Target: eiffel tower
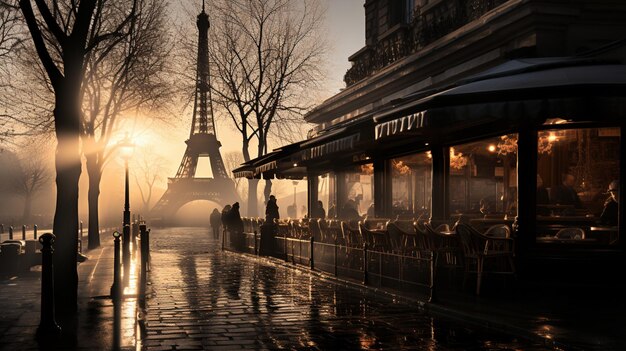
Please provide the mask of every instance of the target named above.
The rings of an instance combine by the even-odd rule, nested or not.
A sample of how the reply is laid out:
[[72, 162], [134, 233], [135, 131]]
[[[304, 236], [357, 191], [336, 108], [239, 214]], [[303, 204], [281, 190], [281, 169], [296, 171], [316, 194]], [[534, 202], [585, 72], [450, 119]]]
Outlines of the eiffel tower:
[[[220, 151], [221, 143], [217, 141], [211, 95], [208, 53], [208, 30], [210, 25], [203, 1], [202, 11], [197, 18], [197, 25], [199, 33], [197, 63], [197, 73], [193, 116], [189, 139], [185, 141], [187, 148], [177, 172], [174, 178], [169, 178], [167, 190], [151, 211], [151, 217], [165, 222], [172, 218], [181, 206], [189, 202], [197, 200], [208, 200], [222, 205], [231, 204], [239, 200], [233, 181], [227, 174]], [[214, 178], [199, 178], [195, 177], [199, 157], [208, 157]]]

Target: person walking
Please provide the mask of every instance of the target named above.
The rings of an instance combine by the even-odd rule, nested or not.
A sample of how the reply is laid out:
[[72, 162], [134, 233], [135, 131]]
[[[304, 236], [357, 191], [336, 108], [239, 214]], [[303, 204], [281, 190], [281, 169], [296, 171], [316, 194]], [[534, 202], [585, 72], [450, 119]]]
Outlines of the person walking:
[[217, 208], [214, 208], [213, 212], [210, 215], [210, 224], [213, 234], [214, 239], [219, 239], [219, 230], [221, 223], [221, 214]]

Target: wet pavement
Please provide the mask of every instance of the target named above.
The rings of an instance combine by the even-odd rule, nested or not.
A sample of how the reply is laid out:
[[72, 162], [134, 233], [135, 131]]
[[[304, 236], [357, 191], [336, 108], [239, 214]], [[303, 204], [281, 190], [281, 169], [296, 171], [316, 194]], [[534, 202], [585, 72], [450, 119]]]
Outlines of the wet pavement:
[[147, 350], [240, 349], [351, 350], [360, 349], [398, 350], [403, 349], [428, 350], [546, 350], [552, 347], [512, 336], [484, 330], [446, 319], [427, 315], [414, 304], [394, 300], [388, 295], [346, 285], [266, 260], [229, 252], [220, 251], [218, 242], [212, 239], [208, 229], [196, 228], [152, 229], [151, 240], [152, 268], [150, 276], [151, 296], [147, 302], [146, 325], [147, 336], [142, 343]]
[[137, 350], [136, 305], [136, 279], [135, 256], [131, 262], [128, 286], [123, 290], [127, 297], [119, 304], [114, 304], [109, 296], [113, 275], [113, 250], [112, 241], [109, 231], [104, 230], [101, 237], [102, 247], [86, 252], [90, 259], [78, 265], [79, 286], [78, 313], [75, 318], [63, 321], [56, 319], [64, 328], [61, 337], [56, 339], [37, 340], [35, 336], [40, 319], [41, 266], [35, 266], [31, 270], [13, 277], [0, 276], [0, 350]]

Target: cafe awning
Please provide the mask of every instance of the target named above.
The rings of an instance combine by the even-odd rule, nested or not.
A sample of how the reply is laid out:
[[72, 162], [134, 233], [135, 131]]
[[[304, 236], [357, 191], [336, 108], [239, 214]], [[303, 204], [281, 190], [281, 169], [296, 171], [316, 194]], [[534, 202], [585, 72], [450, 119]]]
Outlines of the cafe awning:
[[310, 147], [305, 150], [303, 157], [305, 160], [309, 160], [326, 156], [330, 154], [347, 151], [353, 150], [355, 148], [355, 144], [360, 140], [360, 133], [355, 133], [342, 137], [338, 137], [334, 139], [329, 138], [327, 142]]
[[294, 162], [291, 162], [292, 158], [299, 151], [301, 142], [298, 142], [280, 147], [265, 155], [249, 161], [243, 164], [232, 172], [236, 178], [259, 178], [262, 176], [265, 178], [273, 177], [275, 172], [281, 168], [289, 167]]
[[417, 94], [418, 98], [408, 97], [396, 107], [374, 116], [376, 139], [404, 133], [418, 133], [425, 128], [445, 128], [451, 126], [465, 127], [505, 119], [511, 122], [524, 118], [539, 119], [548, 116], [566, 116], [572, 119], [583, 119], [591, 113], [595, 115], [623, 115], [626, 107], [626, 65], [610, 63], [604, 64], [587, 60], [552, 60], [542, 59], [509, 62], [473, 77], [463, 80], [453, 87], [424, 97]]
[[245, 163], [239, 167], [233, 170], [233, 174], [235, 178], [254, 178], [255, 174], [254, 173], [254, 167], [249, 164]]

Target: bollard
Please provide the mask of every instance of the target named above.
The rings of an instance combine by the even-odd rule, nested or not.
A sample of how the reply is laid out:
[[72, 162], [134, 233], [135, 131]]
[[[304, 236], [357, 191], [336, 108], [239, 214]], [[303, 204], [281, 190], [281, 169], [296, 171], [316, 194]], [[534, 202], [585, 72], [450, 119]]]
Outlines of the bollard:
[[130, 270], [130, 224], [125, 224], [123, 228], [122, 249], [122, 257], [124, 272], [124, 279], [125, 285], [128, 281], [128, 278]]
[[113, 301], [117, 301], [121, 296], [121, 284], [120, 277], [121, 279], [120, 264], [120, 238], [121, 234], [117, 231], [113, 232], [114, 242], [114, 274], [113, 285], [112, 283], [110, 294]]
[[34, 224], [33, 228], [34, 232], [34, 239], [37, 240], [37, 228], [38, 230], [37, 224]]
[[224, 228], [222, 232], [221, 249], [223, 252], [225, 248], [225, 240], [226, 228]]
[[150, 272], [151, 268], [151, 263], [150, 244], [150, 235], [151, 229], [149, 229], [145, 232], [146, 246], [146, 260], [147, 266], [146, 268], [147, 272]]
[[367, 243], [364, 243], [363, 248], [363, 284], [366, 285], [368, 284], [368, 247]]
[[13, 227], [11, 226], [9, 226], [9, 240], [13, 240]]
[[140, 306], [143, 307], [145, 306], [145, 292], [147, 281], [147, 271], [148, 243], [147, 238], [148, 234], [145, 223], [139, 226], [140, 235], [139, 233], [140, 249], [141, 260], [140, 263], [140, 274], [139, 289]]
[[22, 240], [26, 240], [26, 225], [23, 225], [22, 228]]
[[53, 265], [53, 244], [56, 237], [50, 233], [45, 233], [38, 239], [42, 246], [41, 250], [42, 254], [41, 303], [40, 323], [36, 334], [41, 337], [58, 335], [61, 331], [61, 329], [56, 322], [55, 317], [55, 309]]
[[314, 238], [311, 234], [310, 243], [310, 269], [313, 270], [314, 270]]

